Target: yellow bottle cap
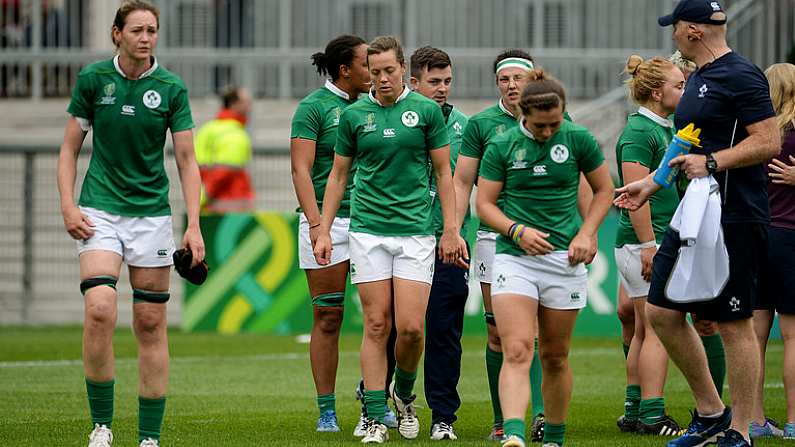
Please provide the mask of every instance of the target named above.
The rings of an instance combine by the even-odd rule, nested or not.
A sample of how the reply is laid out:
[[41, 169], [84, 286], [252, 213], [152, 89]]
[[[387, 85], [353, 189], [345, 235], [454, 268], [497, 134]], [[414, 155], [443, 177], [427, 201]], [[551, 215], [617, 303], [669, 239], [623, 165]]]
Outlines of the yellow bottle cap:
[[677, 136], [682, 139], [691, 143], [692, 145], [700, 147], [700, 135], [701, 129], [695, 129], [694, 123], [689, 123], [685, 128], [681, 129], [677, 132]]

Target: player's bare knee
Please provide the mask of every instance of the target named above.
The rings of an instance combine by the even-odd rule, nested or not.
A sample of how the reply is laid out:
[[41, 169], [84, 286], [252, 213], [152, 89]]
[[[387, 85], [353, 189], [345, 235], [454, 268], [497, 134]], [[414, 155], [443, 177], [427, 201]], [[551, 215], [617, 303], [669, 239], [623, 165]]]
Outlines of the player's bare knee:
[[391, 325], [389, 320], [385, 318], [372, 318], [366, 318], [366, 321], [364, 331], [367, 338], [379, 344], [385, 346], [391, 331]]
[[634, 310], [630, 302], [629, 306], [619, 304], [617, 307], [617, 315], [622, 325], [634, 324]]
[[525, 366], [529, 368], [530, 363], [532, 359], [532, 354], [533, 344], [532, 340], [513, 340], [506, 342], [504, 341], [502, 345], [502, 349], [504, 361], [515, 366]]
[[339, 333], [343, 318], [343, 312], [342, 308], [334, 308], [325, 307], [317, 309], [316, 326], [323, 335], [335, 335]]
[[92, 300], [87, 300], [85, 311], [85, 325], [87, 328], [101, 330], [112, 330], [115, 326], [117, 318], [117, 310], [115, 304], [115, 300], [96, 299]]
[[423, 342], [424, 326], [421, 321], [418, 323], [415, 322], [409, 323], [398, 329], [398, 338], [401, 344], [419, 345]]
[[568, 352], [565, 350], [559, 350], [554, 349], [550, 350], [546, 350], [539, 353], [539, 356], [544, 373], [551, 373], [555, 374], [564, 372], [568, 366]]

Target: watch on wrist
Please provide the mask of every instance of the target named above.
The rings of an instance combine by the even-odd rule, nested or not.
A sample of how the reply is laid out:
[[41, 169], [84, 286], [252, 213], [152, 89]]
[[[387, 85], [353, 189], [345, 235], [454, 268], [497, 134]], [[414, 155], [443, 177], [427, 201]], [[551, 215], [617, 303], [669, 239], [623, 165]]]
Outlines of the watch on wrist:
[[706, 157], [705, 162], [706, 168], [709, 174], [711, 175], [715, 174], [718, 168], [717, 162], [716, 161], [711, 153], [708, 153], [704, 156]]

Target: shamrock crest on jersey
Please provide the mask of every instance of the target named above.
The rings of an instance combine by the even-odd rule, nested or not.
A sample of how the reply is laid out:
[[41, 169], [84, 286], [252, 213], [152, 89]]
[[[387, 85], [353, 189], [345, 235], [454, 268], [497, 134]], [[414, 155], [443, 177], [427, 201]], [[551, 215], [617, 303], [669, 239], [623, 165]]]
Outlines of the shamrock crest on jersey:
[[416, 126], [419, 121], [419, 117], [417, 113], [413, 111], [409, 110], [404, 112], [401, 116], [401, 120], [403, 124], [407, 127], [411, 128]]
[[551, 148], [550, 153], [550, 158], [557, 163], [563, 163], [568, 160], [569, 154], [569, 149], [565, 145], [561, 144], [556, 144]]
[[158, 107], [161, 103], [162, 99], [159, 93], [153, 90], [147, 90], [143, 96], [143, 103], [146, 107], [150, 109], [154, 109]]

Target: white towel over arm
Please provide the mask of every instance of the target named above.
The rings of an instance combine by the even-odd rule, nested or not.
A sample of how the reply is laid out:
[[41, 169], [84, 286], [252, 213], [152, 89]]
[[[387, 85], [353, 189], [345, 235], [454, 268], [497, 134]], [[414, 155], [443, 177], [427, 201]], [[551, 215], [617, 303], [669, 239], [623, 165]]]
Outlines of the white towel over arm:
[[671, 221], [671, 228], [679, 232], [681, 244], [675, 265], [666, 285], [665, 292], [667, 298], [675, 302], [694, 302], [711, 300], [719, 295], [729, 280], [729, 260], [721, 225], [721, 207], [719, 185], [712, 176], [692, 180]]

